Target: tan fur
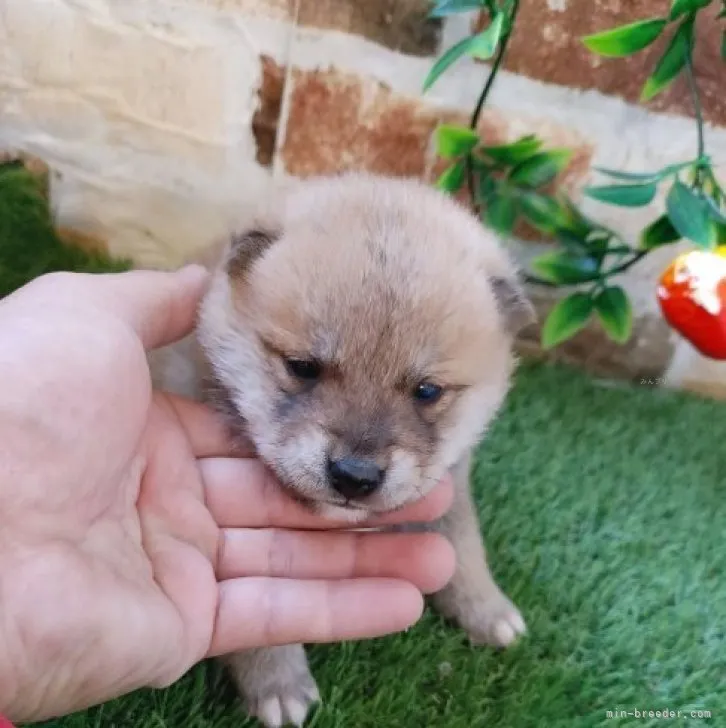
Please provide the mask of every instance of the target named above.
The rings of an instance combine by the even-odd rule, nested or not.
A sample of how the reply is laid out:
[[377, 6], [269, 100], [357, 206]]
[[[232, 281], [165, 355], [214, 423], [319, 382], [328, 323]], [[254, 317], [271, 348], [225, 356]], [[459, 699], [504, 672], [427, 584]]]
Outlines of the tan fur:
[[[422, 496], [450, 469], [455, 476], [455, 505], [439, 526], [457, 549], [458, 569], [451, 583], [435, 599], [440, 610], [466, 628], [473, 641], [505, 646], [525, 629], [521, 615], [494, 583], [488, 568], [468, 485], [470, 453], [503, 403], [515, 363], [511, 346], [514, 333], [533, 318], [532, 308], [521, 291], [514, 266], [492, 235], [451, 199], [418, 182], [353, 174], [298, 182], [266, 201], [264, 212], [238, 229], [227, 246], [217, 249], [214, 280], [201, 308], [197, 336], [154, 355], [155, 384], [216, 403], [240, 437], [246, 437], [288, 490], [316, 510], [357, 522], [372, 512], [390, 511]], [[228, 660], [250, 710], [270, 726], [301, 721], [316, 693], [301, 647], [292, 646], [233, 655]], [[327, 459], [348, 454], [368, 458], [386, 471], [381, 488], [365, 498], [344, 498], [331, 487], [326, 469]], [[323, 365], [319, 380], [310, 386], [289, 373], [283, 357], [312, 358]], [[410, 394], [421, 380], [444, 386], [444, 395], [436, 404], [420, 405]]]

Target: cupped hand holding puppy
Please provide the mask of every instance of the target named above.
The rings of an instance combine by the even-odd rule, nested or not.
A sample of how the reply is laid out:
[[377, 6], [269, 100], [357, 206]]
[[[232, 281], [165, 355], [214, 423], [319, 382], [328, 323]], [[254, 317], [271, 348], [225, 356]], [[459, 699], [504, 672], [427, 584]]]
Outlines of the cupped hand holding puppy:
[[[371, 637], [403, 629], [419, 619], [423, 593], [439, 590], [453, 574], [453, 554], [447, 542], [435, 534], [344, 533], [319, 520], [284, 495], [257, 461], [230, 457], [234, 450], [216, 416], [200, 404], [152, 391], [145, 351], [184, 337], [193, 327], [195, 309], [207, 283], [204, 270], [191, 267], [176, 273], [137, 272], [113, 275], [55, 274], [38, 279], [0, 303], [0, 713], [18, 721], [37, 720], [74, 711], [143, 686], [167, 686], [202, 658], [250, 647]], [[425, 499], [387, 521], [432, 520], [447, 510], [453, 492], [445, 481]]]

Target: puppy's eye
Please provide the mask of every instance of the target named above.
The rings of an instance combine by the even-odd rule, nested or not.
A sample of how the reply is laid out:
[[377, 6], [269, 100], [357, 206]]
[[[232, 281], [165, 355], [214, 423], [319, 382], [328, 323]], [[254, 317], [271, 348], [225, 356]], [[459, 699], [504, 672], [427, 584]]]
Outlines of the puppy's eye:
[[286, 368], [292, 376], [304, 381], [309, 382], [315, 381], [319, 378], [322, 371], [321, 365], [317, 362], [313, 360], [307, 360], [292, 358], [288, 358], [284, 360]]
[[413, 396], [416, 401], [422, 404], [432, 404], [438, 401], [443, 394], [443, 389], [442, 387], [431, 382], [424, 381], [419, 383], [413, 390]]

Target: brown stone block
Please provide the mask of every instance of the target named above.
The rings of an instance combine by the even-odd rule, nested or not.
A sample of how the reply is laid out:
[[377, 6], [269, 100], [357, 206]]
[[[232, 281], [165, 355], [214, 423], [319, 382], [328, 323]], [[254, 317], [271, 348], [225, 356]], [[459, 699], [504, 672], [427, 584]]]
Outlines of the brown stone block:
[[253, 117], [252, 127], [257, 147], [257, 153], [256, 158], [259, 164], [268, 167], [272, 164], [276, 144], [285, 77], [285, 68], [280, 66], [270, 56], [261, 56], [263, 80], [258, 93], [258, 107]]
[[429, 0], [301, 0], [298, 21], [300, 25], [341, 31], [362, 36], [394, 50], [417, 56], [433, 56], [439, 51], [441, 20], [427, 18], [432, 6]]
[[419, 100], [396, 93], [377, 81], [331, 69], [308, 72], [293, 70], [290, 114], [286, 126], [286, 136], [281, 153], [285, 168], [291, 175], [302, 176], [337, 173], [348, 170], [360, 170], [396, 176], [422, 176], [425, 172], [431, 134], [442, 115], [428, 108]]
[[598, 376], [632, 381], [651, 380], [661, 380], [671, 361], [674, 349], [671, 336], [672, 332], [662, 318], [652, 315], [641, 317], [635, 321], [631, 338], [626, 344], [620, 345], [609, 339], [598, 321], [594, 319], [579, 333], [553, 350], [545, 352], [540, 344], [542, 326], [555, 303], [571, 291], [529, 286], [528, 293], [537, 311], [538, 323], [522, 332], [517, 342], [517, 351], [524, 356], [530, 356], [577, 365]]
[[[523, 2], [504, 66], [508, 70], [534, 79], [578, 89], [595, 89], [637, 104], [644, 84], [670, 39], [671, 30], [650, 47], [630, 57], [620, 59], [600, 57], [590, 52], [581, 42], [582, 37], [642, 19], [667, 16], [671, 0], [561, 0], [561, 2]], [[696, 45], [694, 53], [694, 70], [701, 94], [706, 120], [717, 125], [726, 125], [726, 95], [723, 91], [726, 78], [726, 66], [720, 58], [721, 35], [724, 23], [715, 19], [719, 4], [714, 2], [712, 7], [700, 13], [696, 31]], [[686, 79], [682, 76], [669, 88], [646, 106], [652, 110], [694, 116]], [[484, 21], [481, 17], [474, 27], [482, 27]]]

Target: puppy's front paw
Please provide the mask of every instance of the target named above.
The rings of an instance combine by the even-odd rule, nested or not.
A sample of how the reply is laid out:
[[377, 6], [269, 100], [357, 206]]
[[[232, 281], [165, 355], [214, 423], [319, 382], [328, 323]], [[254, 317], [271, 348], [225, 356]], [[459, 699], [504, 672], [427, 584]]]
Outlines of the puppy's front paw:
[[294, 683], [275, 685], [271, 692], [264, 692], [255, 696], [249, 696], [246, 700], [249, 714], [256, 717], [268, 728], [277, 728], [289, 724], [297, 726], [302, 726], [312, 705], [319, 700], [319, 693], [314, 678], [309, 674]]
[[290, 724], [302, 726], [312, 705], [320, 699], [318, 688], [309, 669], [303, 646], [291, 645], [249, 651], [235, 655], [230, 661], [233, 675], [242, 695], [248, 713], [257, 718], [268, 728], [278, 728]]
[[467, 632], [472, 643], [477, 645], [485, 644], [497, 647], [505, 647], [511, 644], [521, 635], [526, 633], [526, 625], [520, 612], [504, 594], [499, 592], [473, 605], [470, 613], [461, 615], [460, 621]]

